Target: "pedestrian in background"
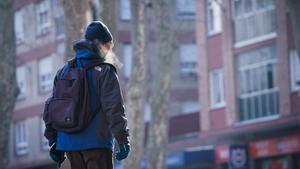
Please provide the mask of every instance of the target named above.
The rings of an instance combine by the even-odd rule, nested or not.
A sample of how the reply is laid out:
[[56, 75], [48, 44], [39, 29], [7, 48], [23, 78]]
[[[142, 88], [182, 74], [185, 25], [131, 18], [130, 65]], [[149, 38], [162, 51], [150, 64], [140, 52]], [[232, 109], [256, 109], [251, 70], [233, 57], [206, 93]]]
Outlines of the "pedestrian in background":
[[[116, 155], [116, 160], [121, 160], [127, 157], [130, 150], [129, 137], [129, 132], [126, 119], [123, 98], [119, 84], [117, 73], [117, 69], [121, 67], [121, 64], [112, 50], [114, 45], [112, 35], [106, 25], [99, 21], [93, 21], [87, 28], [85, 34], [85, 38], [75, 42], [73, 46], [75, 57], [59, 70], [55, 78], [53, 96], [47, 100], [44, 113], [44, 120], [46, 125], [45, 136], [49, 141], [50, 149], [50, 157], [60, 166], [65, 159], [65, 153], [69, 160], [72, 169], [113, 169], [113, 159], [114, 137], [119, 144], [119, 151]], [[63, 81], [71, 70], [79, 68], [86, 69], [86, 74], [83, 76], [87, 78], [88, 97], [83, 99], [89, 99], [89, 109], [94, 113], [91, 119], [85, 127], [79, 131], [75, 132], [69, 132], [58, 127], [58, 122], [65, 123], [72, 121], [72, 116], [66, 118], [62, 115], [57, 115], [57, 112], [63, 108], [67, 109], [63, 113], [70, 110], [73, 105], [68, 106], [68, 101], [63, 106], [57, 107], [58, 104], [56, 96], [61, 94], [59, 90], [62, 92], [69, 92], [59, 88], [58, 81]]]

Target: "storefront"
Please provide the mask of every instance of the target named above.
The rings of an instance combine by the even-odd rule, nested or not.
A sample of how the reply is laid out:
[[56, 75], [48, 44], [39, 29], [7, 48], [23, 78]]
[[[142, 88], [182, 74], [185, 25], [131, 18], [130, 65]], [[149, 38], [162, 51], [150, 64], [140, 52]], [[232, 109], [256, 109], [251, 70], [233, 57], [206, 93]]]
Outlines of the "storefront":
[[228, 168], [229, 156], [229, 146], [220, 146], [215, 148], [215, 158], [216, 164], [215, 168], [220, 169], [228, 169], [229, 167]]
[[[248, 148], [249, 152], [250, 164], [250, 168], [255, 169], [300, 169], [300, 135], [290, 135], [292, 136], [281, 137], [265, 140], [250, 142]], [[230, 158], [229, 151], [229, 146], [220, 146], [215, 148], [215, 152], [216, 166], [217, 169], [228, 169], [228, 163]]]
[[254, 142], [249, 145], [250, 153], [251, 158], [254, 160], [254, 164], [256, 168], [267, 169], [299, 169], [300, 167], [299, 163], [300, 159], [300, 135], [292, 135], [294, 136], [289, 136], [285, 137], [270, 139], [271, 140], [266, 140]]
[[214, 160], [214, 151], [212, 145], [207, 148], [199, 147], [190, 149], [182, 152], [177, 152], [167, 153], [166, 156], [166, 161], [167, 169], [213, 169]]
[[[214, 150], [212, 146], [207, 146], [209, 147], [203, 146], [205, 147], [196, 147], [188, 149], [184, 151], [173, 152], [169, 152], [165, 154], [165, 160], [166, 168], [169, 169], [214, 169], [213, 166], [215, 162], [214, 155]], [[141, 163], [141, 169], [146, 169], [147, 162], [147, 158], [144, 158]], [[122, 168], [120, 162], [116, 163], [116, 169], [120, 169]]]

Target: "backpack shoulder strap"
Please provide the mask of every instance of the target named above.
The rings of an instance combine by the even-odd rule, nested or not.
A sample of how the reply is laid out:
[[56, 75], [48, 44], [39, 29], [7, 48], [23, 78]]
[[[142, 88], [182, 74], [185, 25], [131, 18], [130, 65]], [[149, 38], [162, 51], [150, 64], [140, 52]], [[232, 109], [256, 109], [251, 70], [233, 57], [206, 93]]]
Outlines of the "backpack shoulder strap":
[[75, 57], [70, 60], [68, 60], [67, 65], [71, 68], [75, 68], [76, 66], [76, 58]]

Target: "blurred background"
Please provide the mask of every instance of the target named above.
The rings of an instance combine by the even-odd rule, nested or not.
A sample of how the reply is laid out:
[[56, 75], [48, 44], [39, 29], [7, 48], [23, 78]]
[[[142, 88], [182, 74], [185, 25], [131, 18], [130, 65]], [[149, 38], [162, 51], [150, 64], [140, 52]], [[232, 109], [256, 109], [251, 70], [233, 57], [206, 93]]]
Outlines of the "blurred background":
[[[72, 41], [81, 38], [88, 23], [94, 20], [101, 20], [108, 25], [114, 36], [116, 54], [124, 65], [118, 72], [125, 100], [133, 150], [128, 159], [121, 163], [116, 161], [115, 168], [138, 169], [142, 168], [159, 169], [300, 169], [300, 61], [299, 57], [300, 9], [299, 0], [13, 0], [2, 0], [0, 4], [1, 42], [1, 96], [0, 103], [2, 116], [0, 120], [0, 168], [19, 169], [51, 169], [57, 168], [48, 155], [48, 143], [43, 135], [44, 125], [42, 118], [44, 103], [51, 93], [56, 72], [72, 55]], [[62, 168], [69, 168], [67, 161]], [[14, 101], [14, 93], [18, 93]]]

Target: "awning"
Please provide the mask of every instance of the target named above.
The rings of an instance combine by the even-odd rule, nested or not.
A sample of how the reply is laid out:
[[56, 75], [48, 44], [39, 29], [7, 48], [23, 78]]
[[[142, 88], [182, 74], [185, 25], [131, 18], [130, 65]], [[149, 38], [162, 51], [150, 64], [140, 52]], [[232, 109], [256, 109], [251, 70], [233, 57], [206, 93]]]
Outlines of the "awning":
[[198, 167], [196, 168], [204, 167], [208, 166], [213, 165], [215, 159], [214, 158], [214, 151], [212, 146], [206, 146], [204, 147], [198, 147], [192, 148], [188, 150], [181, 152], [170, 152], [166, 154], [166, 164], [168, 169], [179, 169], [183, 168], [188, 169], [186, 168], [191, 168]]

